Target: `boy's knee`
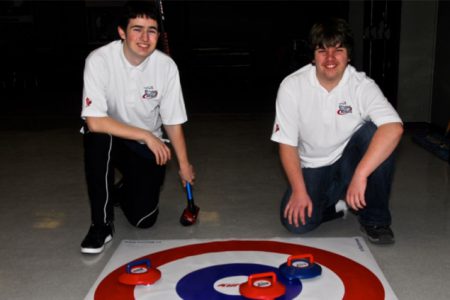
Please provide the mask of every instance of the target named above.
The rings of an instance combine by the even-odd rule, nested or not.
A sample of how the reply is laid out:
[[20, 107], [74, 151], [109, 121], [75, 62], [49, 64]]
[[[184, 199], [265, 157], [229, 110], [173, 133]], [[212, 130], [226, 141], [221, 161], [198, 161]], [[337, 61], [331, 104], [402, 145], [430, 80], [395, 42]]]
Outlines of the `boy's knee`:
[[156, 222], [156, 217], [154, 218], [140, 222], [138, 224], [134, 225], [138, 228], [144, 229], [152, 227]]
[[152, 227], [156, 222], [158, 214], [158, 210], [157, 209], [154, 213], [148, 216], [145, 216], [139, 219], [136, 218], [132, 220], [133, 219], [129, 219], [130, 224], [138, 228], [144, 229]]
[[287, 218], [282, 218], [281, 221], [284, 227], [290, 232], [297, 234], [304, 234], [313, 230], [319, 226], [318, 224], [308, 223], [307, 223], [304, 225], [300, 225], [297, 227], [294, 225], [289, 223]]

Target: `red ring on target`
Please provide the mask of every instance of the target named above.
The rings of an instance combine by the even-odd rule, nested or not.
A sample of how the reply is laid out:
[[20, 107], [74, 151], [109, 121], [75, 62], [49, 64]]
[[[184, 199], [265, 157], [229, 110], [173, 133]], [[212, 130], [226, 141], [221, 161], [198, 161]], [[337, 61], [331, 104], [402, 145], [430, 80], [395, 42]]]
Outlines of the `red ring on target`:
[[[358, 300], [362, 299], [371, 300], [383, 300], [385, 296], [385, 291], [383, 286], [379, 279], [369, 269], [358, 263], [341, 255], [320, 249], [306, 246], [275, 241], [239, 240], [231, 240], [229, 241], [219, 241], [188, 245], [169, 249], [157, 252], [141, 257], [140, 259], [149, 258], [155, 268], [170, 262], [190, 256], [204, 254], [213, 252], [236, 251], [261, 251], [292, 255], [300, 253], [309, 253], [313, 254], [315, 261], [332, 270], [342, 281], [344, 285], [344, 294], [343, 299], [348, 300]], [[93, 298], [97, 300], [107, 299], [130, 300], [134, 299], [134, 286], [129, 286], [118, 284], [118, 278], [123, 272], [125, 264], [112, 272], [103, 279], [98, 285]]]

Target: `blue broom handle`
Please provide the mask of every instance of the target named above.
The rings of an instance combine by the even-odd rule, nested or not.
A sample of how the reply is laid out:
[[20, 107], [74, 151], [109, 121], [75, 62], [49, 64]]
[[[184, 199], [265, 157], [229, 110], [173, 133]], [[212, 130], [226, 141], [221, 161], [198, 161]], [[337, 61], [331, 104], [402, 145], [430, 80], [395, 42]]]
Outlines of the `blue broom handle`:
[[193, 199], [192, 190], [191, 184], [188, 181], [186, 184], [186, 188], [188, 200], [192, 200]]

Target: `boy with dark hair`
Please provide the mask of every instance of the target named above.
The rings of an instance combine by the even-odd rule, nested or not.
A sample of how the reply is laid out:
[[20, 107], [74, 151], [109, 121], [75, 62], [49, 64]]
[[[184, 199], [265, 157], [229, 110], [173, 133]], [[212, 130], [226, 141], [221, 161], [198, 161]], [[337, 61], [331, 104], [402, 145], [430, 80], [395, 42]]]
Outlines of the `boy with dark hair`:
[[349, 63], [353, 39], [348, 23], [341, 19], [332, 19], [314, 24], [310, 32], [310, 41], [314, 54], [313, 62], [286, 77], [279, 87], [276, 104], [276, 116], [271, 139], [279, 144], [281, 162], [290, 184], [281, 202], [280, 214], [282, 223], [289, 231], [301, 234], [315, 229], [322, 223], [342, 216], [347, 207], [341, 199], [345, 199], [347, 205], [358, 213], [362, 231], [367, 234], [369, 241], [379, 244], [387, 244], [395, 242], [391, 227], [391, 215], [389, 209], [389, 197], [394, 166], [394, 151], [400, 140], [403, 130], [402, 121], [374, 81], [361, 72], [357, 72]]
[[[179, 165], [179, 175], [184, 186], [188, 182], [193, 183], [195, 177], [193, 168], [189, 161], [182, 126], [187, 118], [177, 67], [174, 61], [156, 48], [159, 36], [158, 12], [150, 1], [129, 1], [124, 8], [124, 13], [117, 30], [121, 39], [112, 42], [91, 52], [87, 58], [85, 64], [82, 109], [81, 115], [84, 120], [84, 150], [86, 178], [91, 212], [91, 226], [81, 245], [81, 253], [100, 253], [113, 236], [113, 200], [119, 202], [125, 216], [132, 225], [141, 228], [151, 227], [157, 220], [160, 188], [164, 181], [165, 165], [171, 159], [172, 154], [163, 137], [163, 127], [174, 149]], [[122, 185], [118, 191], [113, 192], [114, 174], [115, 167], [122, 175]]]
[[338, 44], [347, 50], [347, 54], [350, 59], [352, 57], [353, 45], [353, 36], [349, 24], [341, 19], [330, 18], [332, 19], [327, 19], [321, 22], [318, 22], [313, 25], [310, 31], [309, 40], [310, 47], [313, 53], [317, 48], [323, 49], [334, 46]]

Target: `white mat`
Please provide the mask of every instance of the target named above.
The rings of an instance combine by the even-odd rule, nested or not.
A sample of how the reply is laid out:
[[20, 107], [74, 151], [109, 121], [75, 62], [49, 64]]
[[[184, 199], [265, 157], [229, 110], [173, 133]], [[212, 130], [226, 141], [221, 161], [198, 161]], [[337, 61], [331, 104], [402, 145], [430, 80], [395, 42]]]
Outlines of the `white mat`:
[[[184, 276], [191, 273], [208, 267], [226, 264], [247, 263], [266, 265], [278, 268], [280, 264], [285, 263], [290, 255], [294, 255], [296, 251], [311, 252], [317, 262], [322, 268], [322, 276], [312, 279], [302, 280], [303, 287], [299, 296], [293, 299], [324, 299], [328, 300], [337, 299], [355, 299], [361, 296], [361, 292], [355, 294], [356, 290], [364, 289], [365, 284], [368, 292], [374, 286], [384, 294], [384, 299], [393, 300], [398, 299], [377, 264], [365, 242], [360, 236], [349, 238], [276, 238], [264, 240], [241, 239], [225, 240], [201, 240], [197, 239], [183, 240], [123, 240], [92, 287], [85, 299], [97, 299], [114, 298], [126, 300], [122, 293], [124, 289], [132, 289], [130, 299], [162, 299], [166, 300], [183, 299], [176, 293], [175, 286]], [[161, 279], [152, 285], [131, 287], [123, 285], [117, 281], [118, 275], [125, 272], [125, 265], [139, 258], [150, 258], [153, 267], [157, 267], [162, 273]], [[238, 285], [223, 284], [227, 289], [218, 290], [218, 300], [222, 293], [228, 295], [236, 295], [235, 299], [240, 299], [238, 291]], [[363, 296], [365, 300], [374, 299], [380, 299], [380, 293], [376, 291], [377, 296], [369, 292]], [[222, 283], [231, 280], [245, 282], [246, 277], [223, 278]], [[110, 284], [105, 292], [105, 283]], [[352, 276], [358, 276], [364, 278], [352, 278]]]

